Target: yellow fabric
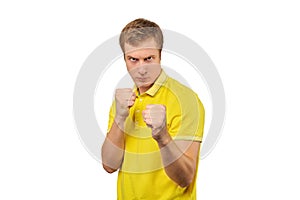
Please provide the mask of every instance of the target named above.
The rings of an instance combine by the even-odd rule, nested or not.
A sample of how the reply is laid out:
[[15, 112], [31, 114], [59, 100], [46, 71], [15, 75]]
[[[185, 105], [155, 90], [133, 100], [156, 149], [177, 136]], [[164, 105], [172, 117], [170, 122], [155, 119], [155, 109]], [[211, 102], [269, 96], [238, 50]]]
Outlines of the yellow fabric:
[[[137, 88], [133, 88], [137, 96], [134, 104], [130, 109], [130, 113], [125, 123], [125, 150], [123, 163], [118, 175], [117, 191], [119, 200], [143, 199], [148, 200], [160, 200], [177, 199], [184, 200], [196, 199], [196, 189], [195, 180], [187, 188], [182, 188], [169, 178], [165, 172], [162, 163], [159, 149], [157, 143], [151, 136], [151, 129], [147, 127], [143, 120], [142, 112], [148, 104], [163, 104], [166, 108], [167, 130], [174, 140], [186, 140], [201, 141], [203, 136], [204, 116], [204, 108], [196, 93], [191, 90], [177, 81], [167, 76], [163, 70], [161, 74], [150, 89], [144, 94], [139, 94]], [[108, 132], [113, 124], [115, 113], [115, 101], [110, 110]]]

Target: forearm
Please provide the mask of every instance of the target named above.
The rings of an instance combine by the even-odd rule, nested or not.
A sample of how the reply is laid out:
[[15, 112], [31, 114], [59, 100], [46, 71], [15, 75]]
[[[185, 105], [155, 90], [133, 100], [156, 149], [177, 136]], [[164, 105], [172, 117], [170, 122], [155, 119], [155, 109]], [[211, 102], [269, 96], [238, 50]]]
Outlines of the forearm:
[[189, 185], [193, 180], [195, 175], [196, 169], [196, 162], [195, 160], [184, 153], [184, 148], [181, 150], [174, 140], [172, 140], [171, 136], [167, 133], [165, 138], [157, 141], [160, 149], [162, 160], [166, 174], [174, 181], [179, 185], [182, 187], [185, 187]]
[[121, 120], [115, 120], [110, 130], [107, 135], [102, 147], [102, 161], [104, 169], [108, 172], [111, 173], [117, 170], [121, 165], [123, 160], [124, 152], [124, 134], [123, 129], [121, 126], [125, 123]]

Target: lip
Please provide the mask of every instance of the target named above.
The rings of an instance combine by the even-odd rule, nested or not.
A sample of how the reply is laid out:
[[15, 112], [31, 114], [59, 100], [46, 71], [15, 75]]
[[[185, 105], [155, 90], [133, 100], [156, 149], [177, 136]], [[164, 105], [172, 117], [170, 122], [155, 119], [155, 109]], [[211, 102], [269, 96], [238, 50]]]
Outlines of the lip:
[[136, 80], [138, 80], [140, 82], [146, 82], [148, 78], [141, 78], [137, 77]]

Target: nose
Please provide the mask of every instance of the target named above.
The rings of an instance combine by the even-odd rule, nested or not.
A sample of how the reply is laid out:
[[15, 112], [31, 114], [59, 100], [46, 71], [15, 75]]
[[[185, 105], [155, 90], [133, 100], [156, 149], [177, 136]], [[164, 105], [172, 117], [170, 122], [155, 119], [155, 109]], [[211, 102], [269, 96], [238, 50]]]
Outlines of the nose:
[[146, 71], [145, 65], [142, 65], [138, 67], [138, 73], [142, 76], [143, 76], [147, 74], [147, 69]]
[[138, 73], [143, 76], [144, 75], [148, 74], [147, 73], [146, 67], [145, 63], [146, 64], [141, 58], [141, 60], [138, 67]]

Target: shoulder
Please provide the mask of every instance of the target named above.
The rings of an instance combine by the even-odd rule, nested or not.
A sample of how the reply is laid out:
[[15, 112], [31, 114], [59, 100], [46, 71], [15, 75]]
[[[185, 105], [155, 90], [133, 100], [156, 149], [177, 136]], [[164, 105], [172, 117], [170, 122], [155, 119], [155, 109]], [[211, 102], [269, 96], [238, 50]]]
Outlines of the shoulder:
[[166, 87], [179, 98], [192, 97], [198, 97], [197, 93], [195, 93], [192, 89], [185, 85], [175, 79], [171, 77], [168, 77], [165, 84]]
[[180, 105], [181, 109], [186, 110], [194, 111], [199, 113], [204, 113], [204, 108], [202, 103], [198, 96], [198, 94], [192, 90], [192, 89], [187, 86], [183, 84], [171, 77], [168, 77], [165, 85], [174, 96], [175, 97], [174, 100]]

